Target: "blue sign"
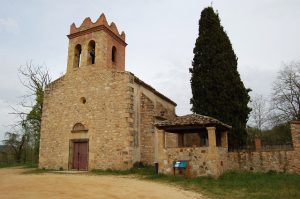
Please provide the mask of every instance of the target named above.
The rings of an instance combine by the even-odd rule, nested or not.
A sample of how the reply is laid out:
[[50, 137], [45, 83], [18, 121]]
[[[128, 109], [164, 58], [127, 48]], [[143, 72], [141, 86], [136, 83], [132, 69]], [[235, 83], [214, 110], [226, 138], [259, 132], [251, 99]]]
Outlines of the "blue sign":
[[174, 161], [173, 163], [173, 167], [176, 168], [187, 168], [187, 161], [185, 160], [177, 160], [179, 161]]

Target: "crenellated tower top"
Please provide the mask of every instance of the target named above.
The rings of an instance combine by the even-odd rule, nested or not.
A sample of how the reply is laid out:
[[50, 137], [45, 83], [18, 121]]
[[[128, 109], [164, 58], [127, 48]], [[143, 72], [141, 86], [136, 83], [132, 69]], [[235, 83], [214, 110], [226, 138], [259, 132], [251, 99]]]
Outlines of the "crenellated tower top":
[[85, 18], [80, 26], [76, 27], [75, 23], [72, 23], [70, 27], [70, 32], [68, 36], [69, 40], [68, 71], [72, 71], [77, 70], [81, 67], [90, 65], [94, 65], [98, 67], [104, 67], [113, 69], [118, 70], [125, 70], [125, 57], [126, 37], [124, 32], [119, 33], [118, 29], [115, 23], [113, 22], [109, 25], [103, 12], [94, 24], [89, 17]]
[[95, 23], [92, 22], [90, 18], [90, 17], [85, 18], [81, 25], [78, 27], [76, 27], [75, 23], [72, 23], [70, 27], [70, 33], [68, 36], [69, 38], [73, 38], [79, 35], [87, 34], [93, 31], [102, 30], [106, 31], [109, 33], [114, 33], [114, 35], [118, 37], [126, 44], [125, 41], [126, 37], [124, 31], [120, 32], [122, 33], [120, 34], [115, 23], [113, 22], [109, 25], [104, 14], [102, 13]]

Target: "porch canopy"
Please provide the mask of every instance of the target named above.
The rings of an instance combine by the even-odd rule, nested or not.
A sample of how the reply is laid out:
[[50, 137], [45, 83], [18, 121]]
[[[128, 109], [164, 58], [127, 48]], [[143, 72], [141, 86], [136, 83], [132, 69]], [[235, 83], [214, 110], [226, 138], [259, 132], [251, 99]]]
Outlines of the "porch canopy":
[[214, 118], [207, 116], [196, 114], [187, 114], [189, 115], [179, 116], [176, 117], [172, 120], [167, 120], [156, 122], [155, 125], [158, 129], [161, 129], [171, 133], [183, 133], [186, 131], [190, 132], [193, 131], [197, 131], [203, 129], [207, 127], [214, 127], [222, 131], [226, 131], [230, 129], [232, 127]]
[[[174, 133], [178, 134], [178, 147], [189, 145], [195, 145], [195, 141], [198, 143], [201, 141], [200, 145], [204, 145], [208, 146], [208, 143], [215, 143], [214, 145], [227, 147], [227, 131], [232, 127], [214, 118], [207, 116], [196, 114], [189, 114], [182, 116], [178, 116], [171, 120], [167, 120], [159, 121], [155, 123], [156, 128], [165, 132], [170, 133]], [[195, 135], [199, 135], [199, 138], [195, 136]]]

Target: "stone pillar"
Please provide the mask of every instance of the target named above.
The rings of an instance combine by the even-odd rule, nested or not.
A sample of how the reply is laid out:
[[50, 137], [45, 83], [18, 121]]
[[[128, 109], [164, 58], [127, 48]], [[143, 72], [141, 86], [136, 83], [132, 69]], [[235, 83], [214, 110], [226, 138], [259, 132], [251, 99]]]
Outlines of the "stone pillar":
[[86, 54], [86, 50], [87, 50], [85, 45], [82, 45], [81, 48], [82, 49], [81, 52], [79, 59], [79, 68], [85, 66], [86, 66], [86, 56], [87, 58]]
[[155, 127], [154, 136], [154, 162], [158, 162], [158, 131], [160, 131], [156, 128]]
[[294, 150], [293, 153], [293, 163], [292, 167], [294, 167], [294, 171], [298, 173], [300, 173], [300, 121], [291, 121], [290, 123], [291, 131], [292, 141]]
[[213, 127], [206, 127], [208, 134], [209, 150], [213, 151], [216, 150], [216, 136], [215, 129], [217, 128]]
[[209, 144], [208, 149], [207, 163], [209, 170], [210, 175], [216, 177], [218, 177], [220, 174], [219, 161], [219, 159], [216, 147], [216, 131], [215, 133], [216, 128], [214, 127], [206, 127], [208, 134], [208, 140]]
[[165, 156], [164, 145], [164, 130], [160, 130], [156, 128], [155, 129], [155, 159], [154, 157], [155, 162], [157, 162], [159, 166], [159, 172], [163, 172]]
[[294, 150], [299, 150], [300, 152], [300, 121], [291, 121], [290, 123], [291, 133], [293, 146]]
[[260, 138], [255, 138], [255, 147], [256, 151], [260, 151], [262, 147], [261, 140]]
[[223, 131], [221, 134], [221, 146], [227, 148], [228, 148], [228, 140], [227, 131]]

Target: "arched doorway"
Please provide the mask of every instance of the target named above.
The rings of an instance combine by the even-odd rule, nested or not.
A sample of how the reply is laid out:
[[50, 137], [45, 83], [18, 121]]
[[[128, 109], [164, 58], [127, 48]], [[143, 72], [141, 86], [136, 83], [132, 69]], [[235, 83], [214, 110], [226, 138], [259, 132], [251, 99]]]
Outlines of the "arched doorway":
[[70, 140], [70, 157], [69, 161], [70, 165], [69, 167], [73, 170], [88, 170], [88, 139], [87, 134], [88, 130], [84, 124], [80, 123], [76, 123], [73, 127], [72, 132], [71, 130], [74, 139]]

